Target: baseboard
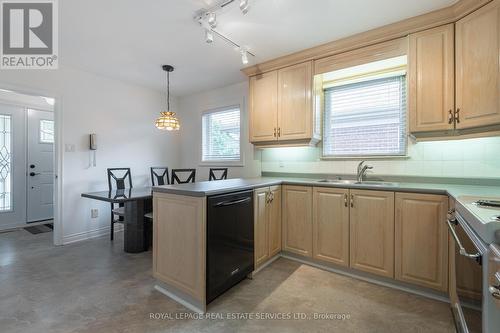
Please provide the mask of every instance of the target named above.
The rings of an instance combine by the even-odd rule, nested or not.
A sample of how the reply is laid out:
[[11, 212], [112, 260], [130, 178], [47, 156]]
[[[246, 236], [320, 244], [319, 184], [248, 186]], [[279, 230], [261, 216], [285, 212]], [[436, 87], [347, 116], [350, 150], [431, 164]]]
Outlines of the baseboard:
[[174, 288], [167, 285], [157, 280], [154, 288], [158, 291], [163, 294], [192, 311], [196, 313], [202, 314], [206, 313], [206, 305], [201, 304], [190, 296], [179, 291]]
[[332, 266], [322, 264], [307, 258], [300, 257], [290, 253], [285, 253], [281, 252], [280, 256], [287, 259], [295, 261], [327, 271], [347, 276], [386, 287], [403, 291], [450, 304], [449, 298], [442, 293], [435, 291], [411, 285], [411, 286], [399, 281], [394, 280], [387, 278], [373, 276], [371, 274], [347, 268], [339, 268]]
[[[102, 227], [97, 229], [76, 233], [69, 235], [64, 236], [62, 244], [64, 245], [90, 239], [108, 235], [110, 234], [110, 226], [105, 226], [107, 227]], [[123, 230], [123, 225], [115, 225], [114, 230], [115, 233], [122, 232]]]

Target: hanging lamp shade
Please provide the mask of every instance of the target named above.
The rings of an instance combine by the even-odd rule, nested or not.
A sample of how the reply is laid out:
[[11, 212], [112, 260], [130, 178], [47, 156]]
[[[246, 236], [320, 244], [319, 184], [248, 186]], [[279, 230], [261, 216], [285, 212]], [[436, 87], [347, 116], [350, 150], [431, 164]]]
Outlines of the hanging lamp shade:
[[170, 131], [175, 130], [179, 130], [180, 128], [179, 120], [177, 118], [175, 112], [168, 111], [166, 112], [162, 112], [160, 113], [160, 117], [156, 119], [155, 125], [158, 129], [162, 130], [166, 130]]
[[169, 85], [169, 73], [174, 70], [173, 66], [167, 65], [162, 65], [163, 70], [167, 72], [167, 112], [160, 112], [160, 117], [156, 119], [155, 124], [156, 128], [163, 130], [172, 131], [180, 129], [180, 124], [175, 112], [170, 111]]

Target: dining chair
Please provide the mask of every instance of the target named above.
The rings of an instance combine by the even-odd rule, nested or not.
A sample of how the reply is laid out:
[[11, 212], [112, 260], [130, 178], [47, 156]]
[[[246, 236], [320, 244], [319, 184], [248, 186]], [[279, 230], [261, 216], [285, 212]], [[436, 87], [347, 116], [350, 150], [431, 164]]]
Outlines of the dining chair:
[[151, 180], [152, 186], [159, 186], [163, 185], [170, 184], [170, 182], [168, 172], [168, 167], [152, 167], [150, 168], [151, 176]]
[[[229, 168], [210, 168], [209, 173], [209, 181], [218, 180], [223, 180], [227, 179], [228, 169]], [[216, 176], [216, 172], [221, 172], [219, 177]]]
[[[196, 170], [197, 169], [172, 169], [171, 172], [171, 184], [184, 184], [192, 182], [193, 183], [195, 182]], [[186, 175], [187, 173], [187, 177], [183, 180], [180, 179], [179, 176]]]
[[[117, 190], [123, 190], [127, 188], [133, 188], [132, 184], [131, 173], [130, 168], [108, 168], [107, 171], [108, 184], [108, 188], [110, 192], [114, 189]], [[117, 208], [114, 203], [111, 203], [111, 231], [110, 238], [112, 242], [114, 238], [114, 223], [123, 223], [124, 221], [125, 212], [123, 203], [118, 204]], [[114, 217], [117, 216], [117, 218]]]

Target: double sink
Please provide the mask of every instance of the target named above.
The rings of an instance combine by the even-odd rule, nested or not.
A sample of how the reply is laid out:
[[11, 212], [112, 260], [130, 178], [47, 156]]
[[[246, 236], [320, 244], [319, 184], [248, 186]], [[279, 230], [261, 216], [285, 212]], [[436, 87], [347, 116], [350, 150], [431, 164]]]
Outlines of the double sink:
[[359, 185], [376, 186], [385, 187], [398, 186], [398, 183], [393, 182], [375, 181], [368, 181], [370, 180], [362, 181], [352, 180], [344, 179], [346, 180], [340, 179], [321, 179], [323, 180], [319, 180], [316, 182], [323, 183], [327, 183], [336, 184], [343, 185], [341, 184], [350, 185]]

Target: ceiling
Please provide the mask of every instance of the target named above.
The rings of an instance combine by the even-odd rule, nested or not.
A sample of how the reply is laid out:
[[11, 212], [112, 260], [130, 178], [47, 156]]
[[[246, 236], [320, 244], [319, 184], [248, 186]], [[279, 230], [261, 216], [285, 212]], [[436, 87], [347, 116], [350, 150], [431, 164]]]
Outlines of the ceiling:
[[[146, 1], [128, 0], [65, 0], [59, 2], [61, 47], [60, 52], [62, 64], [109, 77], [164, 91], [165, 77], [161, 64], [172, 64], [176, 69], [171, 75], [171, 91], [173, 95], [182, 96], [243, 81], [246, 77], [239, 71], [243, 66], [238, 52], [217, 37], [212, 45], [205, 43], [203, 30], [192, 19], [197, 10], [210, 7], [216, 0], [150, 0]], [[251, 8], [245, 16], [239, 11], [238, 0], [218, 14], [218, 30], [237, 42], [247, 46], [257, 57], [250, 57], [250, 64], [257, 63], [424, 13], [450, 5], [457, 0], [316, 0], [312, 1], [296, 0], [249, 0]]]

